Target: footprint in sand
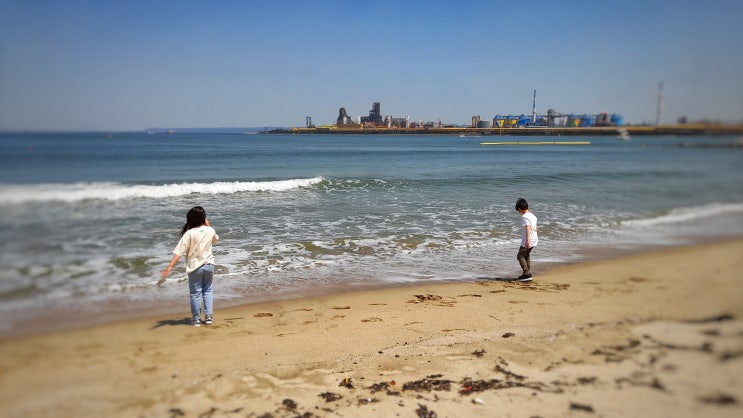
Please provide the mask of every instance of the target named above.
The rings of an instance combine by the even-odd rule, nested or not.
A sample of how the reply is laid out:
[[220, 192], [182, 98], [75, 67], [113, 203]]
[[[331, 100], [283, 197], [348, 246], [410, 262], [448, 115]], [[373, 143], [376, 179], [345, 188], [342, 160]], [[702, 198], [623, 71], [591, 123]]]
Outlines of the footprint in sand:
[[415, 299], [408, 300], [407, 303], [421, 304], [422, 303], [429, 303], [438, 306], [449, 307], [453, 307], [456, 302], [453, 298], [445, 298], [441, 296], [437, 295], [428, 294], [426, 295], [414, 295]]
[[408, 303], [418, 303], [430, 301], [438, 301], [442, 300], [442, 296], [428, 294], [426, 295], [414, 295], [416, 299], [409, 300]]
[[384, 321], [380, 318], [376, 317], [371, 317], [373, 318], [365, 319], [361, 320], [361, 322], [380, 322]]
[[541, 283], [529, 282], [527, 283], [510, 284], [509, 287], [519, 288], [519, 289], [542, 292], [555, 293], [559, 291], [567, 290], [570, 286], [570, 284], [554, 283]]
[[140, 370], [140, 372], [145, 373], [154, 373], [158, 371], [158, 367], [153, 366], [151, 367], [147, 367]]

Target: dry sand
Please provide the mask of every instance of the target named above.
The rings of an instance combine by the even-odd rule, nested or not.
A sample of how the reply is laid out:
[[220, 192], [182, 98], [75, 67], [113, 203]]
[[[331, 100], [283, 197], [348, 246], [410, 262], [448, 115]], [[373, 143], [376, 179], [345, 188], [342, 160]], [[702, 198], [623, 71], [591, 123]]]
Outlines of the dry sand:
[[132, 320], [72, 331], [0, 340], [0, 417], [545, 417], [648, 417], [743, 417], [743, 239], [557, 268], [527, 284], [506, 283], [493, 280], [387, 289], [246, 306], [216, 311], [214, 326], [191, 327], [186, 314]]

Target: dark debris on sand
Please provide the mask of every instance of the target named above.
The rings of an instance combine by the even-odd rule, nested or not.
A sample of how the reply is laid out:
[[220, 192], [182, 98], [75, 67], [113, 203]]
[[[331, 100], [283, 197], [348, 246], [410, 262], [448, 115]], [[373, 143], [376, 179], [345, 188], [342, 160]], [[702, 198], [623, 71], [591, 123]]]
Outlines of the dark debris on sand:
[[358, 400], [358, 405], [365, 405], [367, 404], [379, 402], [379, 400], [375, 398], [362, 398]]
[[496, 371], [505, 375], [507, 380], [512, 378], [521, 381], [525, 380], [526, 378], [525, 376], [519, 375], [508, 370], [499, 364], [498, 363], [495, 367], [495, 371]]
[[330, 392], [324, 392], [317, 396], [323, 397], [322, 398], [327, 402], [333, 402], [342, 399], [342, 395]]
[[352, 378], [344, 378], [339, 385], [339, 387], [344, 387], [348, 389], [354, 389], [354, 387], [352, 382]]
[[417, 417], [422, 418], [437, 418], [437, 414], [432, 410], [429, 410], [427, 406], [425, 405], [419, 404], [419, 408], [415, 411], [417, 415]]
[[178, 408], [170, 408], [168, 412], [169, 413], [171, 418], [173, 418], [185, 416], [185, 412], [182, 410]]
[[202, 413], [197, 417], [201, 418], [211, 418], [218, 410], [218, 408], [214, 407], [213, 407], [209, 410], [207, 411]]
[[403, 384], [403, 391], [411, 390], [419, 392], [429, 392], [433, 390], [438, 391], [451, 391], [451, 381], [444, 379], [438, 379], [443, 376], [439, 374], [437, 375], [431, 375], [424, 379], [419, 380]]
[[739, 350], [735, 351], [726, 351], [721, 354], [720, 353], [719, 359], [722, 363], [727, 361], [736, 359], [742, 356], [743, 356], [743, 350]]
[[501, 389], [519, 386], [499, 379], [482, 380], [473, 380], [470, 378], [464, 378], [460, 384], [462, 388], [459, 393], [462, 395], [468, 395], [475, 392], [480, 392], [491, 389]]
[[297, 404], [296, 402], [291, 399], [287, 398], [288, 399], [284, 399], [282, 403], [283, 406], [290, 410], [296, 410], [298, 405]]
[[570, 407], [571, 410], [575, 410], [593, 413], [595, 412], [592, 406], [584, 404], [575, 403], [571, 402]]
[[720, 322], [731, 321], [735, 319], [734, 315], [728, 314], [722, 314], [706, 318], [696, 319], [689, 319], [682, 322], [693, 324], [702, 324]]
[[372, 395], [373, 394], [379, 392], [385, 392], [389, 396], [399, 396], [402, 394], [398, 391], [391, 390], [391, 385], [394, 385], [394, 381], [390, 382], [384, 382], [376, 383], [371, 386], [365, 389], [370, 389]]
[[718, 395], [698, 398], [700, 402], [709, 404], [726, 405], [737, 405], [738, 403], [737, 399], [730, 395], [722, 394]]
[[426, 294], [428, 295], [414, 295], [415, 299], [408, 302], [409, 303], [417, 303], [429, 301], [441, 301], [443, 297], [436, 295]]
[[[508, 376], [506, 380], [497, 379], [483, 380], [473, 380], [466, 376], [460, 383], [461, 387], [459, 394], [462, 395], [468, 395], [477, 392], [481, 392], [487, 390], [497, 390], [521, 387], [530, 389], [536, 391], [542, 392], [561, 393], [563, 389], [557, 388], [551, 388], [543, 383], [539, 382], [525, 382], [517, 379], [516, 381], [512, 380]], [[517, 376], [519, 375], [512, 374], [512, 376]]]
[[626, 352], [637, 347], [641, 345], [641, 341], [636, 339], [630, 339], [626, 345], [619, 345], [604, 347], [603, 348], [594, 350], [590, 355], [597, 355], [605, 357], [605, 362], [620, 362], [626, 359]]

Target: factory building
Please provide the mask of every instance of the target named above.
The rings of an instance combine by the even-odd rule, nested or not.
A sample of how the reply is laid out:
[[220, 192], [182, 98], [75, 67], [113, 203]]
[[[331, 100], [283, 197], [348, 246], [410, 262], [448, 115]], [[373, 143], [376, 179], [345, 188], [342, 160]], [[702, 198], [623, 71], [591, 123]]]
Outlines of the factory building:
[[549, 109], [546, 119], [542, 119], [544, 126], [551, 127], [590, 127], [595, 126], [599, 127], [616, 126], [620, 126], [624, 125], [624, 119], [621, 115], [615, 114], [610, 115], [604, 112], [597, 114], [565, 114], [557, 112], [553, 109]]
[[[532, 112], [531, 117], [523, 114], [517, 117], [512, 114], [505, 116], [497, 115], [493, 118], [491, 126], [495, 128], [539, 127], [589, 127], [596, 126], [600, 127], [615, 126], [622, 126], [624, 121], [622, 116], [615, 114], [600, 113], [595, 115], [589, 114], [580, 115], [559, 113], [553, 109], [549, 109], [546, 117], [537, 115], [536, 110], [536, 89], [533, 93]], [[476, 128], [481, 128], [480, 116], [473, 116], [471, 127]]]
[[374, 102], [372, 108], [369, 112], [369, 117], [361, 117], [361, 123], [364, 125], [385, 126], [383, 120], [381, 113], [381, 107], [379, 102]]
[[337, 119], [337, 125], [348, 125], [352, 123], [351, 119], [347, 114], [346, 109], [342, 106], [339, 110], [339, 115]]
[[[621, 126], [625, 123], [622, 115], [602, 113], [596, 115], [590, 114], [565, 114], [557, 112], [553, 109], [549, 109], [546, 117], [534, 114], [530, 116], [523, 114], [516, 116], [512, 114], [505, 116], [498, 114], [492, 119], [492, 127], [497, 128], [541, 127], [547, 127], [551, 128], [560, 127], [596, 127]], [[473, 123], [470, 127], [481, 127], [479, 117], [473, 117]]]
[[374, 102], [368, 116], [359, 117], [359, 115], [353, 119], [349, 116], [345, 107], [341, 107], [336, 122], [336, 126], [342, 126], [346, 128], [375, 127], [400, 128], [406, 128], [410, 127], [409, 115], [403, 118], [399, 118], [390, 116], [382, 116], [381, 111], [381, 106], [379, 102]]
[[400, 128], [408, 128], [410, 125], [409, 120], [409, 116], [404, 117], [406, 118], [391, 118], [391, 122], [389, 127]]

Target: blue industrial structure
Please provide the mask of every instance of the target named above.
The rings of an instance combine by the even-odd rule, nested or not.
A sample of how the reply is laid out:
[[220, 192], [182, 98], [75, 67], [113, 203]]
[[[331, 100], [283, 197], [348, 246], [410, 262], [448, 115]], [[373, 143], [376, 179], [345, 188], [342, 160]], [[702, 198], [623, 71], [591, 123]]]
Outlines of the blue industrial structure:
[[625, 123], [622, 115], [605, 113], [595, 114], [583, 114], [583, 115], [559, 113], [553, 109], [549, 109], [546, 116], [536, 114], [536, 90], [534, 90], [531, 116], [521, 114], [518, 118], [511, 114], [505, 117], [497, 113], [492, 121], [492, 126], [496, 128], [535, 127], [592, 127], [621, 126]]

